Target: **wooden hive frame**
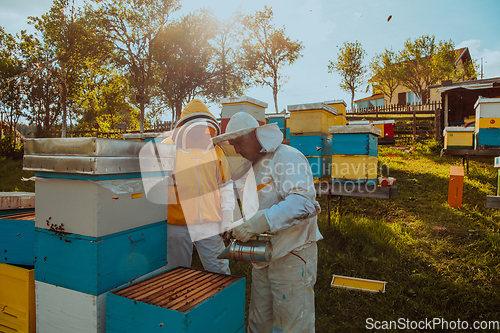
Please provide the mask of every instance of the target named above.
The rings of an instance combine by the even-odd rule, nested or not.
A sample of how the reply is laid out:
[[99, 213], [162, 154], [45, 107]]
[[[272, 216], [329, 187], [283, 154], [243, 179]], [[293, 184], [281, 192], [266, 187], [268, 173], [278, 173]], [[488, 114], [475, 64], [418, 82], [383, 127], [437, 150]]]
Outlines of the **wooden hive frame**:
[[181, 312], [188, 312], [202, 302], [239, 279], [238, 277], [215, 273], [181, 267], [178, 267], [134, 284], [119, 290], [111, 293], [137, 301]]

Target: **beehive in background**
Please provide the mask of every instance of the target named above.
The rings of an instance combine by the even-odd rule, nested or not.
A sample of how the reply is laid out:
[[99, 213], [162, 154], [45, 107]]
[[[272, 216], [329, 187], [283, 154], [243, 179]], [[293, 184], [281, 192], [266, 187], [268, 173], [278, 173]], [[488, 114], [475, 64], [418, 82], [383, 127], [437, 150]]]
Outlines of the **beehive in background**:
[[220, 103], [222, 104], [221, 121], [221, 129], [222, 133], [225, 133], [226, 126], [230, 119], [233, 115], [239, 112], [244, 112], [249, 114], [253, 116], [259, 123], [261, 125], [265, 124], [265, 110], [268, 106], [268, 104], [264, 102], [257, 100], [247, 96], [241, 96], [239, 97], [233, 97], [221, 99]]
[[178, 267], [171, 270], [154, 275], [108, 292], [106, 302], [107, 311], [106, 318], [106, 329], [108, 333], [119, 332], [142, 333], [167, 332], [194, 332], [241, 333], [245, 332], [245, 278], [203, 271], [182, 267]]
[[378, 138], [382, 132], [379, 128], [371, 124], [364, 124], [360, 125], [333, 126], [329, 128], [332, 135], [332, 149], [333, 155], [363, 155], [378, 156]]
[[472, 149], [474, 146], [474, 131], [475, 131], [474, 127], [447, 127], [443, 130], [444, 142], [444, 149]]
[[34, 271], [32, 266], [15, 265], [0, 263], [0, 332], [12, 333], [16, 332], [29, 333], [34, 333], [36, 330], [36, 317], [35, 294]]
[[338, 114], [336, 109], [324, 103], [310, 103], [308, 104], [289, 105], [287, 109], [290, 113], [290, 135], [292, 136], [295, 134], [310, 135], [327, 134], [329, 126], [333, 126], [335, 122], [335, 118]]
[[350, 183], [357, 184], [376, 185], [378, 169], [378, 138], [382, 133], [381, 129], [372, 124], [364, 124], [340, 126], [333, 126], [328, 129], [332, 135], [332, 168], [331, 175], [333, 183]]
[[450, 177], [449, 181], [448, 202], [449, 207], [455, 207], [460, 208], [462, 205], [463, 186], [464, 176], [464, 171], [463, 167], [459, 166], [450, 166]]
[[371, 123], [382, 130], [382, 132], [379, 138], [378, 139], [378, 143], [381, 144], [394, 144], [395, 142], [394, 133], [395, 121], [393, 120], [376, 120]]
[[309, 104], [291, 105], [287, 106], [290, 113], [290, 145], [303, 153], [309, 162], [314, 178], [330, 178], [331, 174], [331, 161], [332, 137], [328, 132], [328, 127], [334, 124], [337, 116], [337, 110], [334, 108], [324, 103], [311, 103]]
[[347, 124], [346, 115], [346, 105], [345, 101], [341, 100], [332, 100], [330, 101], [325, 101], [324, 103], [336, 109], [337, 111], [337, 116], [333, 119], [335, 119], [333, 124], [330, 125], [333, 126], [342, 126]]
[[289, 114], [280, 113], [278, 114], [267, 114], [266, 116], [267, 124], [276, 123], [279, 128], [283, 134], [284, 139], [290, 139], [289, 117]]
[[475, 118], [475, 149], [496, 149], [500, 148], [500, 98], [479, 98], [475, 104], [475, 109], [476, 113]]
[[176, 149], [158, 149], [165, 154], [139, 157], [144, 150], [153, 150], [152, 143], [133, 141], [86, 138], [70, 138], [66, 139], [32, 139], [27, 141], [25, 148], [24, 169], [35, 171], [36, 183], [35, 255], [37, 259], [35, 265], [37, 317], [37, 329], [41, 332], [104, 332], [105, 306], [103, 300], [106, 292], [123, 284], [158, 269], [166, 265], [166, 205], [152, 202], [148, 198], [143, 179], [168, 177], [173, 167], [173, 154]]

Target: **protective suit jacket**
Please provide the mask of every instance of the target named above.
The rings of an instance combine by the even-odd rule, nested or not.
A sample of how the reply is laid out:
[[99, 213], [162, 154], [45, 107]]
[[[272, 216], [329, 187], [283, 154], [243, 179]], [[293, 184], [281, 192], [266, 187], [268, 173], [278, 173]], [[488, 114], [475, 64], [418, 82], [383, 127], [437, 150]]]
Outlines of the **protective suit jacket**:
[[[255, 163], [250, 171], [253, 175], [249, 174], [246, 178], [243, 194], [243, 209], [246, 216], [257, 210], [265, 210], [265, 214], [270, 227], [270, 232], [275, 233], [271, 240], [273, 247], [271, 262], [259, 262], [252, 264], [257, 268], [262, 268], [294, 251], [298, 251], [309, 246], [322, 238], [317, 225], [317, 216], [321, 210], [316, 198], [313, 178], [309, 163], [303, 154], [293, 147], [279, 143], [283, 133], [276, 128], [271, 127], [264, 129], [257, 129], [257, 137], [263, 146], [263, 150], [268, 152], [259, 161]], [[257, 192], [258, 208], [251, 207]], [[251, 184], [255, 179], [255, 185]]]

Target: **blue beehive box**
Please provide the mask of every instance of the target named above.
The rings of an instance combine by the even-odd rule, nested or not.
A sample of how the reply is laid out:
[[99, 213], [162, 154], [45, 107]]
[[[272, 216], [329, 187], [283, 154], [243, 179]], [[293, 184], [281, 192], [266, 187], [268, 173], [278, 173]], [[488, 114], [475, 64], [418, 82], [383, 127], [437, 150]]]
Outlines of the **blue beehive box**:
[[166, 255], [167, 223], [164, 221], [101, 237], [93, 237], [48, 230], [40, 228], [35, 228], [35, 255], [37, 259], [35, 266], [35, 280], [66, 288], [91, 295], [99, 295], [167, 264]]
[[354, 134], [333, 134], [333, 145], [332, 149], [333, 155], [363, 155], [378, 156], [378, 139], [375, 135], [368, 133], [358, 133]]
[[35, 258], [34, 249], [34, 241], [35, 213], [33, 208], [23, 213], [18, 213], [22, 210], [15, 210], [16, 214], [6, 215], [0, 217], [0, 262], [19, 265], [34, 265]]
[[363, 155], [378, 156], [378, 138], [382, 133], [381, 129], [372, 124], [360, 124], [358, 125], [330, 126], [329, 131], [332, 135], [333, 144], [332, 145], [332, 151], [333, 155]]
[[314, 178], [323, 178], [327, 177], [327, 178], [331, 177], [331, 167], [332, 159], [330, 155], [330, 157], [322, 156], [306, 156], [307, 159], [311, 168], [312, 173]]
[[331, 157], [332, 153], [332, 136], [328, 134], [324, 134], [325, 135], [303, 136], [295, 135], [290, 138], [290, 146], [295, 148], [301, 152], [306, 156], [322, 156]]
[[159, 332], [190, 332], [243, 333], [245, 329], [245, 278], [203, 271], [182, 267], [178, 267], [145, 279], [123, 286], [111, 291], [106, 294], [106, 332], [152, 333]]
[[476, 129], [475, 136], [474, 134], [475, 140], [475, 149], [500, 149], [500, 128], [484, 128], [480, 129]]
[[289, 115], [283, 114], [268, 114], [270, 115], [266, 115], [267, 121], [269, 124], [276, 123], [279, 128], [283, 134], [283, 135], [285, 139], [290, 138], [290, 130], [288, 125]]

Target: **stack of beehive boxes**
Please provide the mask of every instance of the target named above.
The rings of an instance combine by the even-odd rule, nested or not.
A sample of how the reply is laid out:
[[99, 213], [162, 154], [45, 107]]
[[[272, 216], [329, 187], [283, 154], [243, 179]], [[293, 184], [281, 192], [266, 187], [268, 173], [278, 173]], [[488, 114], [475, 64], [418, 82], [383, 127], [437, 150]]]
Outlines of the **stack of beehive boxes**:
[[166, 149], [163, 156], [147, 155], [145, 164], [140, 161], [139, 152], [146, 146], [145, 142], [88, 138], [63, 139], [30, 139], [25, 144], [24, 169], [35, 171], [36, 178], [35, 265], [37, 325], [37, 332], [105, 332], [105, 292], [158, 269], [166, 265], [166, 205], [154, 203], [147, 199], [141, 176], [162, 177], [172, 170], [173, 160]]
[[328, 129], [332, 135], [332, 168], [331, 175], [333, 183], [347, 183], [363, 185], [376, 185], [378, 169], [378, 138], [381, 134], [381, 130], [372, 124], [362, 124], [360, 125], [333, 126]]
[[314, 178], [330, 178], [332, 147], [332, 135], [328, 133], [329, 126], [335, 125], [335, 121], [337, 114], [337, 109], [323, 103], [311, 103], [309, 104], [288, 105], [288, 110], [290, 113], [290, 145], [303, 153], [307, 159], [311, 167]]
[[34, 333], [36, 328], [36, 320], [34, 271], [33, 267], [35, 258], [34, 253], [34, 226], [35, 222], [34, 203], [34, 193], [20, 192], [1, 192], [0, 197], [0, 314], [0, 332], [27, 332]]
[[221, 119], [221, 124], [220, 124], [222, 133], [224, 133], [227, 125], [231, 117], [235, 114], [239, 112], [244, 112], [249, 114], [253, 116], [259, 123], [261, 125], [265, 124], [265, 110], [269, 105], [266, 103], [247, 96], [241, 96], [239, 97], [234, 97], [221, 99], [220, 103], [222, 104]]
[[500, 98], [479, 98], [475, 104], [476, 117], [475, 118], [475, 149], [500, 149]]

